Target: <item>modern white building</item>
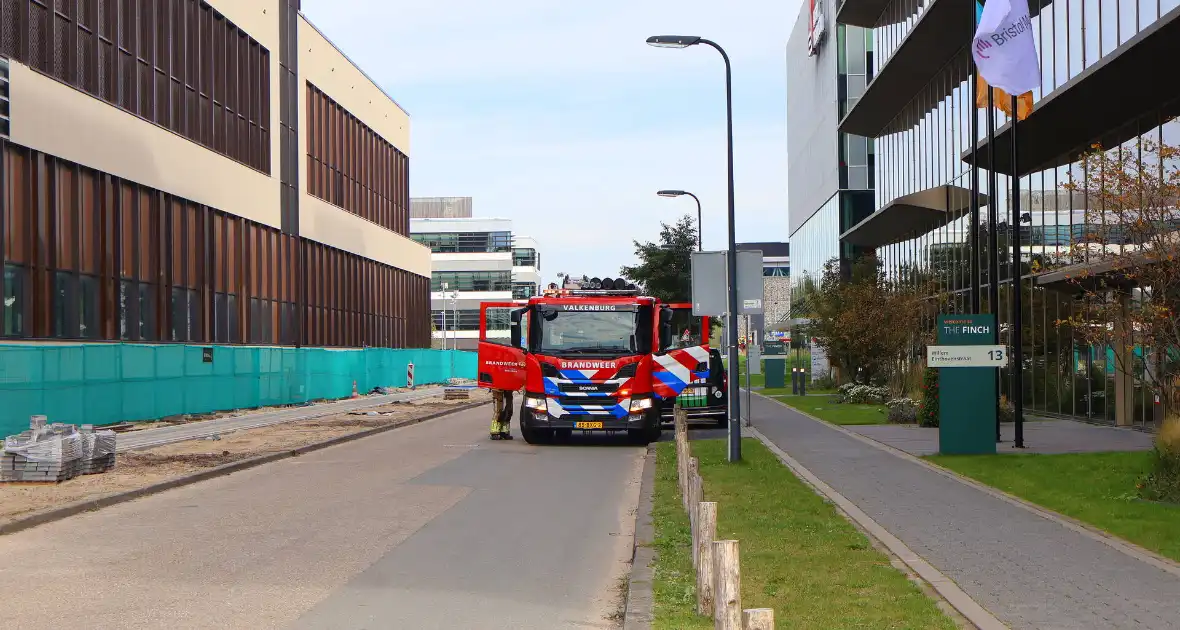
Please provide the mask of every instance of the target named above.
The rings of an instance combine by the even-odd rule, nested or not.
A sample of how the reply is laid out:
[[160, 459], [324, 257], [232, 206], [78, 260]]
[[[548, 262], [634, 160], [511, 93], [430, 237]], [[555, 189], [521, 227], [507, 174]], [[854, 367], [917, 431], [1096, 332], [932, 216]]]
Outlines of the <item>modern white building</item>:
[[[478, 346], [480, 307], [482, 302], [507, 302], [535, 294], [540, 283], [540, 258], [536, 241], [528, 237], [513, 237], [511, 219], [494, 217], [473, 217], [471, 198], [416, 198], [411, 200], [411, 238], [432, 249], [431, 300], [434, 346], [472, 350]], [[507, 309], [498, 309], [491, 313], [490, 335], [507, 337]]]

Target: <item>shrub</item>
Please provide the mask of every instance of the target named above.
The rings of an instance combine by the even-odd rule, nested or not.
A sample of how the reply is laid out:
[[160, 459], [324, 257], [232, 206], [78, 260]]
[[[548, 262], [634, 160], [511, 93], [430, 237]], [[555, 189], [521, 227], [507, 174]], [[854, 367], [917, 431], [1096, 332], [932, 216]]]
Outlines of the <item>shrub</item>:
[[888, 388], [865, 385], [855, 385], [842, 394], [843, 402], [853, 404], [884, 404], [889, 397], [890, 393]]
[[1015, 422], [1015, 409], [1013, 404], [1006, 395], [1002, 395], [999, 399], [997, 411], [997, 415], [1001, 423], [1011, 423]]
[[917, 420], [918, 410], [918, 406], [916, 402], [909, 398], [896, 398], [885, 403], [888, 410], [888, 415], [887, 419], [889, 423], [904, 424], [914, 424]]
[[938, 370], [934, 368], [926, 368], [923, 379], [922, 390], [922, 398], [917, 411], [919, 425], [923, 427], [939, 427], [939, 420], [940, 400]]
[[1146, 500], [1180, 503], [1180, 418], [1171, 418], [1165, 422], [1156, 438], [1152, 462], [1152, 469], [1138, 485], [1140, 496]]

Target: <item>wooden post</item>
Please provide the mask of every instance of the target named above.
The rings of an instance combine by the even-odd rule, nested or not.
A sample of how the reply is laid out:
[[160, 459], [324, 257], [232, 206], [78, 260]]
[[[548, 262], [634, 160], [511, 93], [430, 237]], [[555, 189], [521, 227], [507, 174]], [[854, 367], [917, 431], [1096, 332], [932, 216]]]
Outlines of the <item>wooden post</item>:
[[775, 630], [774, 621], [773, 609], [764, 608], [758, 609], [746, 609], [743, 613], [743, 630]]
[[686, 441], [682, 433], [677, 433], [676, 441], [678, 476], [679, 488], [683, 505], [687, 510], [688, 502], [688, 455], [689, 449]]
[[716, 536], [717, 502], [702, 502], [698, 504], [697, 529], [697, 538], [693, 554], [697, 564], [697, 591], [698, 597], [697, 608], [698, 614], [709, 617], [714, 615], [714, 550], [713, 543]]
[[739, 542], [735, 540], [726, 540], [713, 542], [714, 558], [715, 630], [742, 630], [742, 613], [740, 587]]
[[698, 468], [699, 464], [697, 458], [691, 456], [687, 459], [688, 463], [687, 484], [687, 499], [688, 497], [687, 510], [690, 520], [690, 524], [695, 518], [694, 501], [698, 500], [694, 496], [694, 488], [695, 480], [698, 475]]

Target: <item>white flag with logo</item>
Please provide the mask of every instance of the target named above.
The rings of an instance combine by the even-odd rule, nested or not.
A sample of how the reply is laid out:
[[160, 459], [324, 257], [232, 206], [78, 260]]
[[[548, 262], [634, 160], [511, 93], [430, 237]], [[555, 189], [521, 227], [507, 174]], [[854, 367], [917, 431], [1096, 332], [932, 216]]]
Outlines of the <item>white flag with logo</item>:
[[972, 47], [972, 53], [980, 73], [989, 84], [1014, 95], [1024, 94], [1041, 85], [1040, 72], [1033, 28], [1029, 14], [1027, 0], [988, 0], [984, 6]]

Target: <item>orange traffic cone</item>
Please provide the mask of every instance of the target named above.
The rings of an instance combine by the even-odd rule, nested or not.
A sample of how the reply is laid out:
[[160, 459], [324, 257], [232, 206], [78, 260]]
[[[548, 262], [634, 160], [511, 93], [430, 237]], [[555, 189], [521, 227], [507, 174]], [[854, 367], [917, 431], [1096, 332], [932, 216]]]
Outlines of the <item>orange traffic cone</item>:
[[351, 397], [352, 399], [356, 399], [360, 398], [357, 388], [357, 385], [355, 380], [354, 379], [352, 386], [352, 393]]

